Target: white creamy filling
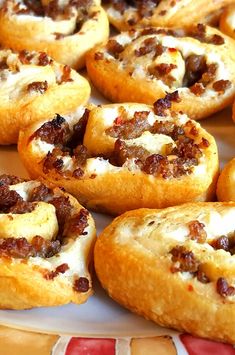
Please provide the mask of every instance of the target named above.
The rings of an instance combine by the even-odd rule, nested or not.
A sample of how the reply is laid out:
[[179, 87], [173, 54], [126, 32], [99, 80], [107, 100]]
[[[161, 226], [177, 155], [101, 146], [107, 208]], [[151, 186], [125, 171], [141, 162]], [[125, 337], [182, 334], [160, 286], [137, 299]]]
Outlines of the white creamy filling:
[[109, 161], [102, 158], [91, 158], [87, 160], [86, 167], [86, 175], [95, 174], [99, 175], [104, 174], [111, 171], [116, 172], [120, 170], [122, 168], [116, 167], [114, 166], [109, 163]]
[[31, 143], [33, 154], [34, 152], [37, 156], [38, 152], [39, 154], [44, 156], [45, 155], [49, 152], [52, 152], [53, 148], [54, 150], [54, 145], [41, 140], [40, 138], [36, 138], [38, 139], [34, 139], [32, 145]]
[[[141, 64], [135, 64], [134, 70], [133, 71], [131, 77], [135, 79], [145, 79], [150, 81], [153, 79], [147, 78], [146, 77], [146, 68]], [[121, 61], [120, 66], [123, 67], [123, 62], [122, 63]]]
[[120, 115], [119, 110], [119, 108], [122, 106], [119, 106], [115, 107], [108, 107], [106, 108], [102, 107], [102, 112], [101, 110], [102, 118], [103, 125], [108, 127], [112, 126], [113, 123], [116, 118]]
[[195, 166], [193, 166], [193, 174], [195, 175], [199, 175], [204, 176], [205, 173], [206, 175], [207, 169], [206, 161], [204, 156], [203, 156], [199, 158], [199, 164]]
[[17, 192], [23, 199], [25, 201], [27, 201], [29, 197], [30, 192], [35, 188], [39, 186], [40, 186], [40, 182], [36, 181], [28, 181], [24, 182], [9, 186], [9, 190], [13, 190]]
[[189, 215], [184, 215], [184, 223], [180, 222], [178, 226], [174, 220], [174, 216], [168, 215], [168, 218], [172, 218], [171, 226], [167, 226], [166, 231], [164, 226], [164, 224], [159, 232], [162, 230], [162, 233], [166, 232], [168, 236], [170, 236], [174, 239], [179, 237], [179, 234], [181, 234], [182, 241], [186, 240], [189, 233], [189, 229], [187, 224], [191, 222], [192, 220], [196, 220], [205, 225], [204, 228], [207, 234], [207, 240], [212, 240], [223, 235], [227, 235], [235, 231], [235, 207], [231, 207], [225, 206], [227, 207], [221, 207], [219, 211], [215, 209], [211, 209], [211, 211], [205, 213], [198, 211], [198, 213], [193, 216]]
[[128, 34], [129, 33], [125, 33], [125, 32], [121, 34], [116, 37], [114, 37], [114, 39], [117, 38], [118, 43], [119, 43], [124, 46], [129, 45], [127, 44], [131, 43], [132, 39]]
[[123, 108], [125, 112], [124, 117], [124, 121], [127, 115], [127, 119], [131, 119], [133, 118], [135, 113], [137, 112], [146, 111], [148, 112], [148, 115], [146, 119], [149, 124], [152, 125], [156, 121], [156, 117], [154, 113], [150, 108], [149, 106], [145, 105], [138, 104], [136, 105], [132, 105], [127, 107], [120, 105], [115, 106], [117, 107], [102, 107], [102, 121], [104, 126], [108, 128], [112, 126], [114, 122], [118, 117], [122, 117], [122, 108]]
[[199, 221], [205, 224], [205, 229], [207, 233], [207, 238], [209, 239], [213, 239], [218, 236], [226, 235], [235, 231], [235, 207], [222, 207], [218, 213], [216, 210], [212, 210], [211, 213], [205, 215], [201, 213], [198, 217]]
[[[168, 245], [171, 241], [175, 241], [178, 243], [183, 243], [189, 240], [189, 233], [190, 235], [189, 224], [193, 221], [198, 221], [206, 226], [204, 228], [207, 234], [207, 241], [211, 241], [218, 237], [232, 233], [235, 231], [235, 207], [231, 206], [221, 206], [218, 208], [212, 208], [208, 211], [204, 212], [200, 207], [194, 212], [182, 210], [179, 209], [176, 214], [175, 210], [169, 211], [164, 210], [161, 214], [150, 216], [143, 222], [138, 224], [131, 220], [123, 225], [116, 231], [116, 235], [122, 237], [123, 242], [135, 234], [135, 238], [144, 238], [148, 234], [150, 239], [158, 241], [166, 239]], [[200, 250], [203, 246], [204, 249], [212, 250], [213, 248], [208, 244], [202, 244], [192, 241]], [[218, 250], [217, 253], [225, 253], [225, 250]], [[149, 225], [150, 221], [154, 221], [155, 224]]]
[[151, 154], [160, 154], [165, 155], [166, 153], [166, 146], [167, 144], [171, 144], [175, 147], [175, 143], [172, 138], [166, 135], [162, 134], [153, 134], [148, 131], [145, 131], [140, 137], [133, 139], [125, 140], [125, 142], [128, 147], [135, 146], [140, 146], [144, 148]]
[[112, 7], [109, 7], [107, 10], [107, 15], [111, 17], [112, 18], [114, 18], [120, 20], [122, 19], [122, 16], [120, 12], [116, 10]]

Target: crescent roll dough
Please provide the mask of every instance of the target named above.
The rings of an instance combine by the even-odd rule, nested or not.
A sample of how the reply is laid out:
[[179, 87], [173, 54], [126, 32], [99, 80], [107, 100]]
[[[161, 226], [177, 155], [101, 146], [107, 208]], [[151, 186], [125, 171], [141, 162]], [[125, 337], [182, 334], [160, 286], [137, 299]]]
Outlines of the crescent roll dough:
[[[218, 157], [216, 144], [213, 137], [204, 130], [200, 125], [183, 114], [164, 109], [161, 101], [153, 107], [142, 104], [116, 104], [93, 107], [88, 110], [80, 107], [75, 113], [62, 117], [58, 115], [52, 120], [45, 119], [30, 126], [20, 133], [18, 149], [21, 158], [31, 177], [42, 176], [55, 184], [64, 188], [78, 198], [81, 203], [94, 210], [115, 214], [140, 207], [164, 207], [191, 201], [200, 201], [211, 200], [214, 195], [218, 171]], [[168, 108], [171, 100], [177, 100], [177, 95], [168, 95], [168, 101], [164, 101]]]
[[89, 269], [95, 237], [95, 229], [94, 222], [88, 211], [81, 206], [75, 198], [59, 189], [38, 181], [24, 181], [13, 176], [1, 175], [0, 182], [0, 309], [22, 309], [35, 307], [63, 305], [72, 302], [79, 304], [85, 302], [92, 293], [92, 283]]
[[190, 203], [183, 205], [160, 210], [141, 209], [125, 213], [114, 220], [100, 235], [95, 246], [94, 256], [96, 273], [102, 285], [111, 297], [126, 308], [155, 322], [159, 325], [185, 331], [194, 335], [224, 342], [235, 343], [235, 268], [234, 257], [235, 203]]
[[135, 0], [131, 1], [125, 0], [105, 0], [103, 2], [111, 24], [120, 30], [128, 30], [134, 27], [155, 26], [176, 27], [180, 25], [181, 27], [189, 26], [196, 23], [208, 21], [207, 17], [211, 18], [211, 15], [215, 15], [222, 7], [232, 3], [233, 0], [185, 0], [176, 1], [168, 0], [148, 0], [143, 1]]
[[107, 40], [109, 33], [109, 23], [105, 12], [100, 5], [100, 1], [95, 0], [81, 1], [72, 1], [66, 0], [60, 1], [48, 0], [34, 1], [14, 0], [2, 0], [0, 6], [0, 22], [1, 44], [6, 47], [16, 50], [21, 50], [25, 49], [30, 50], [44, 51], [57, 61], [72, 67], [78, 69], [84, 66], [86, 52], [98, 44]]
[[10, 50], [0, 50], [0, 121], [1, 125], [0, 136], [0, 144], [8, 144], [17, 143], [19, 129], [30, 123], [49, 115], [54, 115], [55, 112], [67, 113], [76, 108], [78, 103], [83, 104], [87, 102], [90, 95], [90, 86], [87, 80], [74, 71], [69, 66], [60, 64], [54, 61], [44, 52], [29, 52], [25, 50], [15, 53]]
[[234, 158], [226, 164], [219, 177], [217, 187], [217, 196], [219, 201], [235, 201], [235, 158]]
[[235, 4], [229, 5], [231, 6], [226, 7], [222, 14], [220, 18], [220, 30], [226, 34], [233, 38], [235, 38]]
[[179, 101], [172, 106], [177, 110], [181, 110], [193, 119], [201, 119], [223, 108], [232, 102], [235, 94], [235, 69], [234, 65], [235, 55], [235, 41], [213, 28], [200, 24], [187, 30], [177, 30], [162, 28], [148, 28], [124, 32], [110, 39], [105, 45], [97, 47], [88, 53], [86, 65], [91, 80], [104, 96], [114, 102], [140, 102], [151, 104], [164, 96], [177, 90], [179, 94]]

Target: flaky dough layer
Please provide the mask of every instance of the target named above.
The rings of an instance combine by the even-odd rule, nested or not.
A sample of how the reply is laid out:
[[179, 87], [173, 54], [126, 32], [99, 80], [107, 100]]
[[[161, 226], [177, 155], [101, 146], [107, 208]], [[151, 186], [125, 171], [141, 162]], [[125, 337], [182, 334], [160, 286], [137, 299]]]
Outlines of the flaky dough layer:
[[235, 340], [234, 330], [235, 324], [235, 296], [234, 257], [231, 246], [227, 249], [220, 241], [233, 242], [235, 225], [235, 203], [199, 203], [197, 204], [188, 204], [161, 210], [154, 210], [142, 209], [125, 213], [114, 220], [101, 234], [95, 246], [95, 267], [97, 275], [102, 285], [112, 298], [125, 307], [136, 313], [154, 321], [160, 325], [191, 333], [198, 336], [234, 344]]
[[84, 303], [93, 292], [90, 271], [90, 266], [96, 233], [94, 222], [89, 212], [82, 207], [75, 198], [59, 189], [38, 181], [10, 181], [5, 175], [0, 177], [1, 203], [0, 223], [5, 227], [0, 230], [0, 309], [25, 309], [34, 307], [57, 306], [72, 302], [77, 304]]
[[217, 196], [219, 201], [235, 201], [235, 158], [234, 158], [226, 164], [219, 177], [217, 187]]
[[94, 84], [104, 96], [114, 102], [140, 102], [152, 104], [158, 99], [177, 90], [179, 94], [179, 101], [173, 105], [175, 110], [181, 110], [191, 118], [197, 120], [208, 116], [232, 103], [235, 93], [235, 79], [234, 60], [235, 46], [234, 41], [217, 30], [203, 25], [197, 25], [186, 31], [160, 28], [153, 28], [124, 32], [110, 39], [106, 45], [97, 47], [88, 53], [86, 64], [89, 76]]
[[41, 119], [46, 116], [54, 115], [56, 112], [67, 113], [76, 108], [78, 104], [86, 104], [90, 95], [90, 86], [87, 80], [69, 67], [70, 66], [60, 64], [54, 61], [44, 52], [29, 52], [24, 50], [20, 52], [15, 53], [10, 50], [0, 50], [0, 122], [1, 126], [0, 135], [0, 144], [10, 144], [17, 143], [18, 135], [20, 129], [29, 124]]
[[[79, 198], [80, 202], [94, 210], [114, 214], [119, 214], [125, 211], [141, 207], [160, 208], [191, 201], [207, 201], [214, 198], [215, 188], [218, 172], [218, 157], [216, 144], [213, 137], [209, 134], [196, 122], [189, 120], [187, 116], [170, 111], [162, 112], [161, 116], [154, 112], [153, 107], [141, 104], [122, 104], [104, 105], [100, 107], [93, 107], [89, 112], [80, 107], [76, 113], [61, 118], [57, 116], [54, 120], [43, 120], [21, 132], [18, 144], [18, 150], [21, 158], [31, 177], [42, 176], [57, 185], [62, 186], [68, 191]], [[66, 131], [67, 137], [63, 139]], [[56, 137], [62, 137], [58, 141]]]
[[60, 10], [55, 9], [55, 4], [50, 5], [50, 1], [44, 1], [45, 5], [54, 7], [47, 15], [42, 13], [36, 14], [29, 6], [16, 1], [21, 4], [19, 9], [15, 6], [16, 0], [4, 1], [0, 8], [0, 21], [1, 43], [4, 47], [16, 50], [21, 50], [25, 49], [29, 50], [44, 51], [54, 59], [59, 62], [70, 66], [75, 69], [79, 69], [83, 67], [85, 63], [85, 56], [88, 50], [101, 43], [107, 40], [109, 33], [109, 23], [105, 12], [100, 5], [98, 1], [88, 1], [81, 6], [64, 5], [65, 9], [59, 7]]

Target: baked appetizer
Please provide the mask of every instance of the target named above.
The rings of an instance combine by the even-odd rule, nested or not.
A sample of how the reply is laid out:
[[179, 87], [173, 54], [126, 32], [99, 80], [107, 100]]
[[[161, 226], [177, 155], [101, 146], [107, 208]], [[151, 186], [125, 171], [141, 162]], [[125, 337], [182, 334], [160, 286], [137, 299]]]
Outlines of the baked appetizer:
[[0, 4], [0, 24], [1, 42], [5, 47], [17, 50], [21, 50], [25, 49], [30, 50], [44, 51], [57, 61], [77, 69], [81, 68], [85, 63], [85, 53], [99, 43], [107, 40], [109, 33], [109, 23], [105, 12], [100, 5], [100, 0], [62, 0], [2, 0]]
[[235, 294], [234, 257], [235, 203], [190, 203], [161, 210], [140, 209], [128, 212], [114, 220], [101, 234], [95, 246], [94, 256], [96, 273], [102, 285], [113, 299], [125, 307], [136, 313], [154, 321], [160, 325], [187, 332], [198, 336], [235, 344]]
[[200, 24], [188, 31], [154, 28], [147, 28], [140, 30], [135, 30], [120, 34], [110, 39], [105, 46], [98, 46], [87, 55], [87, 67], [90, 78], [103, 95], [115, 102], [123, 102], [127, 101], [151, 104], [166, 94], [178, 90], [180, 100], [172, 106], [177, 110], [181, 110], [194, 119], [201, 119], [223, 108], [232, 102], [235, 94], [235, 42], [230, 38], [225, 36], [218, 30]]
[[19, 129], [30, 123], [47, 116], [54, 115], [55, 112], [67, 113], [76, 108], [78, 104], [85, 104], [89, 98], [90, 94], [90, 86], [87, 80], [74, 71], [69, 66], [60, 64], [54, 61], [44, 52], [29, 52], [25, 50], [15, 53], [10, 50], [0, 50], [0, 121], [1, 125], [0, 136], [0, 144], [9, 144], [16, 143], [18, 138]]
[[44, 120], [32, 125], [20, 133], [18, 148], [22, 160], [31, 177], [41, 176], [59, 186], [63, 186], [66, 190], [76, 196], [82, 204], [91, 209], [112, 214], [119, 214], [125, 211], [141, 207], [164, 207], [190, 201], [203, 201], [213, 199], [218, 170], [218, 160], [217, 149], [214, 139], [197, 123], [190, 120], [186, 115], [172, 112], [166, 109], [170, 102], [177, 99], [177, 94], [168, 96], [168, 101], [159, 100], [153, 107], [142, 104], [117, 104], [95, 107], [90, 110], [79, 107], [76, 113], [63, 117], [58, 115], [52, 120]]
[[176, 27], [180, 24], [182, 27], [189, 26], [198, 22], [207, 22], [208, 20], [207, 15], [211, 21], [211, 15], [215, 16], [222, 7], [233, 2], [234, 0], [186, 0], [175, 1], [169, 0], [147, 0], [143, 1], [139, 0], [103, 0], [102, 2], [107, 12], [111, 24], [121, 31], [130, 29], [134, 27], [155, 26]]
[[220, 27], [221, 31], [225, 33], [231, 37], [235, 38], [235, 4], [231, 4], [233, 5], [228, 6], [223, 12], [220, 19]]
[[85, 302], [92, 293], [92, 286], [89, 268], [95, 237], [95, 229], [94, 222], [88, 211], [81, 206], [75, 198], [59, 189], [38, 181], [25, 181], [14, 176], [2, 175], [0, 179], [0, 266], [0, 309], [24, 309], [33, 307], [62, 305], [71, 302], [78, 304]]
[[234, 158], [226, 164], [219, 177], [217, 187], [217, 196], [219, 201], [235, 201], [235, 158]]

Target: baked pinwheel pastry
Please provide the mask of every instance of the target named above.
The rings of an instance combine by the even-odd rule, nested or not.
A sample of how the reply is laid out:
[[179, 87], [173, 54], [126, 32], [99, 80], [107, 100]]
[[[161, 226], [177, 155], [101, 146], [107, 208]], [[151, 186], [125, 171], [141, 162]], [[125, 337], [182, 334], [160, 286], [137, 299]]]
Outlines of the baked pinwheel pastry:
[[149, 0], [145, 1], [137, 0], [102, 0], [103, 3], [108, 15], [111, 24], [121, 31], [130, 29], [134, 27], [155, 26], [176, 27], [180, 25], [183, 27], [188, 26], [200, 22], [208, 22], [207, 15], [211, 20], [211, 15], [215, 15], [222, 7], [232, 3], [234, 0], [220, 0], [216, 1], [212, 0], [183, 0], [179, 1], [165, 0]]
[[96, 273], [102, 285], [113, 299], [125, 307], [136, 313], [154, 321], [160, 325], [191, 333], [198, 336], [235, 344], [235, 296], [234, 257], [235, 203], [190, 203], [178, 206], [160, 210], [141, 209], [127, 212], [114, 220], [101, 234], [95, 246], [94, 256]]
[[226, 164], [219, 177], [217, 187], [217, 196], [219, 201], [235, 201], [235, 158], [234, 158]]
[[71, 302], [78, 304], [85, 302], [92, 293], [92, 284], [89, 270], [95, 237], [95, 229], [94, 222], [88, 211], [81, 206], [75, 198], [59, 189], [38, 181], [25, 181], [14, 176], [2, 175], [0, 179], [0, 263], [0, 309], [24, 309], [33, 307], [62, 305]]
[[122, 33], [110, 39], [105, 46], [98, 46], [87, 55], [87, 68], [90, 78], [103, 95], [115, 102], [140, 102], [151, 104], [157, 99], [165, 96], [166, 92], [171, 93], [178, 90], [179, 99], [172, 107], [177, 110], [181, 110], [194, 119], [201, 119], [223, 108], [233, 101], [235, 93], [235, 69], [234, 65], [235, 55], [235, 41], [225, 36], [218, 30], [200, 24], [188, 31], [154, 28], [148, 28]]
[[235, 4], [228, 6], [223, 12], [220, 19], [220, 27], [221, 31], [225, 33], [231, 37], [235, 38]]
[[1, 42], [5, 47], [17, 50], [21, 50], [25, 49], [30, 50], [44, 51], [57, 61], [77, 69], [81, 68], [85, 63], [85, 53], [99, 43], [107, 40], [109, 33], [109, 23], [105, 12], [100, 5], [100, 0], [79, 1], [63, 0], [64, 1], [54, 0], [2, 0], [0, 6], [0, 24]]
[[127, 210], [143, 207], [162, 207], [179, 204], [187, 201], [205, 201], [213, 198], [218, 171], [218, 160], [217, 149], [214, 139], [197, 123], [190, 120], [186, 115], [168, 111], [164, 105], [177, 98], [177, 95], [169, 96], [167, 101], [158, 100], [154, 108], [143, 104], [118, 104], [95, 107], [90, 110], [81, 108], [69, 116], [63, 116], [58, 115], [52, 120], [44, 120], [32, 125], [20, 133], [18, 148], [22, 160], [31, 177], [41, 176], [59, 186], [63, 186], [66, 190], [78, 198], [81, 203], [91, 209], [112, 214], [119, 214]]
[[87, 80], [74, 71], [69, 66], [60, 64], [54, 61], [44, 52], [29, 52], [25, 50], [15, 53], [10, 50], [0, 50], [0, 121], [1, 125], [0, 136], [0, 144], [9, 144], [16, 143], [18, 138], [19, 129], [30, 123], [47, 116], [54, 115], [55, 112], [67, 113], [76, 108], [78, 104], [85, 104], [90, 96], [90, 86]]

